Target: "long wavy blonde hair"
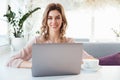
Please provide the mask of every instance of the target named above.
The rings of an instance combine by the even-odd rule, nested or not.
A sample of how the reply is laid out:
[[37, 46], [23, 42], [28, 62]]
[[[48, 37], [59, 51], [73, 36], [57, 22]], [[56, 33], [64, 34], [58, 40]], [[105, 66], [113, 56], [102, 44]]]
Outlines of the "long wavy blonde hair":
[[65, 14], [64, 9], [62, 5], [58, 3], [50, 3], [46, 8], [44, 13], [43, 16], [42, 24], [41, 29], [41, 33], [42, 39], [40, 40], [44, 41], [49, 40], [49, 28], [47, 24], [48, 16], [49, 12], [53, 10], [56, 10], [61, 14], [62, 18], [62, 24], [60, 28], [60, 33], [59, 42], [65, 42], [66, 40], [66, 38], [64, 37], [66, 30], [67, 24], [67, 20]]

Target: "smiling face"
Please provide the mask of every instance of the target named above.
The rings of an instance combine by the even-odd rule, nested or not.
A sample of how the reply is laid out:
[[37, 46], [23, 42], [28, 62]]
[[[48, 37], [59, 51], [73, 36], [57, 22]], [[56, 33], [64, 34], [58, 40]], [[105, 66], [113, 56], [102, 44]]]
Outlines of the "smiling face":
[[40, 30], [41, 34], [41, 37], [42, 35], [44, 40], [48, 40], [50, 36], [51, 35], [55, 35], [53, 36], [59, 35], [59, 37], [61, 40], [62, 41], [64, 37], [66, 30], [67, 26], [67, 22], [63, 6], [61, 4], [57, 3], [50, 3], [46, 8], [44, 12], [42, 21], [41, 32]]
[[48, 14], [47, 24], [49, 28], [49, 32], [59, 32], [60, 30], [60, 28], [62, 24], [62, 17], [60, 13], [56, 10], [51, 10]]

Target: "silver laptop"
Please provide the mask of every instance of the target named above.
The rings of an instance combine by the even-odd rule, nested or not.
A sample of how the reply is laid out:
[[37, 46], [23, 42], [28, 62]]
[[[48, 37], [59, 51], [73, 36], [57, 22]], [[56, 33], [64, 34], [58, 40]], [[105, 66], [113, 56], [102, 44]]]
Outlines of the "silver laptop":
[[32, 75], [33, 77], [48, 76], [53, 76], [66, 75], [79, 74], [80, 72], [81, 67], [82, 55], [82, 43], [66, 43], [64, 44], [34, 44], [32, 47]]

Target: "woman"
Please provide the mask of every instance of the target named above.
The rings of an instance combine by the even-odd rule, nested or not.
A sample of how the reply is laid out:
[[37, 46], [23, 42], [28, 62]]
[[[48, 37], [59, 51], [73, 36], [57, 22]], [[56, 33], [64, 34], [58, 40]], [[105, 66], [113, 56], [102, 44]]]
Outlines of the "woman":
[[[32, 66], [32, 64], [30, 60], [32, 56], [31, 51], [32, 53], [32, 44], [35, 43], [72, 43], [74, 42], [73, 39], [65, 37], [64, 35], [65, 35], [67, 24], [66, 16], [65, 15], [64, 10], [61, 4], [56, 3], [53, 3], [49, 4], [45, 10], [44, 14], [43, 15], [42, 25], [41, 30], [41, 35], [32, 40], [29, 44], [25, 45], [27, 46], [25, 47], [16, 55], [11, 57], [10, 61], [8, 62], [7, 66], [21, 68], [31, 68]], [[83, 58], [93, 58], [92, 56], [88, 54], [84, 51], [83, 52]]]

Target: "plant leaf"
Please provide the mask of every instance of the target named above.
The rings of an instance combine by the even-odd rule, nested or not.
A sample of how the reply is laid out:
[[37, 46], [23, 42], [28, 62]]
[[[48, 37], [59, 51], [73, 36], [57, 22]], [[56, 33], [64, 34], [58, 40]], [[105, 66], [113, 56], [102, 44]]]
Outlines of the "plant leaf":
[[23, 24], [28, 17], [34, 12], [42, 8], [38, 7], [30, 11], [23, 15], [23, 16], [20, 20], [18, 24], [20, 26], [20, 30], [22, 28]]

